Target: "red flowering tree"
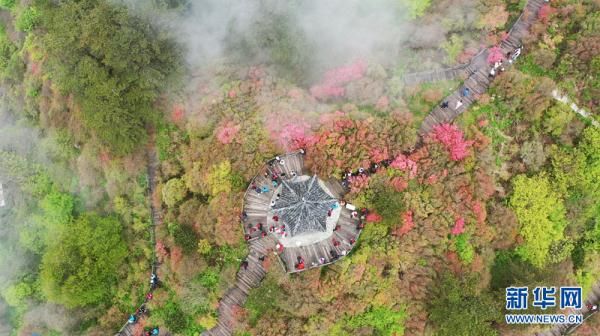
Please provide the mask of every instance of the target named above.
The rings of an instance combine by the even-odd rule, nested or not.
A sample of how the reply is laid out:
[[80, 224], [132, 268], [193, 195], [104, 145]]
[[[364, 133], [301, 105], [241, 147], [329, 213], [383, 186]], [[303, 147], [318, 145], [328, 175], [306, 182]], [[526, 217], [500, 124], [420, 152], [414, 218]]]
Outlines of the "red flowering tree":
[[548, 4], [544, 4], [540, 9], [538, 12], [538, 17], [544, 24], [548, 23], [549, 17], [556, 12], [556, 9], [555, 9]]
[[416, 177], [417, 173], [417, 166], [416, 162], [413, 161], [404, 155], [400, 153], [394, 160], [390, 165], [393, 168], [401, 170], [407, 173], [410, 179], [412, 179]]
[[463, 132], [455, 125], [448, 123], [435, 126], [432, 135], [434, 140], [442, 144], [449, 153], [452, 161], [459, 161], [469, 155], [469, 150], [473, 143], [473, 141], [465, 141]]
[[406, 234], [413, 229], [415, 225], [414, 223], [413, 216], [413, 212], [409, 210], [410, 211], [405, 211], [402, 215], [402, 220], [403, 224], [401, 228], [397, 231], [400, 235], [404, 235]]

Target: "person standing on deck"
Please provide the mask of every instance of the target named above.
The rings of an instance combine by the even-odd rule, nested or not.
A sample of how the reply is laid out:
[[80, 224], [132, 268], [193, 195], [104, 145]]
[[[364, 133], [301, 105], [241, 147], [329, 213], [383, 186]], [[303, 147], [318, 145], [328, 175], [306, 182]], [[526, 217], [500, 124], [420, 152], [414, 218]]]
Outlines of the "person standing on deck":
[[458, 100], [456, 104], [455, 110], [458, 110], [463, 104], [462, 98], [461, 100]]

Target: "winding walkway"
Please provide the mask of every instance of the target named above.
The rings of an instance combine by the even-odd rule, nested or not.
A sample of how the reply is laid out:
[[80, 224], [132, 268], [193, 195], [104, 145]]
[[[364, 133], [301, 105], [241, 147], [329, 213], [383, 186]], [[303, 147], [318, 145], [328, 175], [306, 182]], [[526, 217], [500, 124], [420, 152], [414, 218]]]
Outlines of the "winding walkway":
[[[448, 102], [449, 107], [445, 108], [437, 106], [425, 117], [419, 131], [422, 136], [430, 132], [434, 126], [444, 123], [448, 123], [452, 121], [470, 107], [476, 99], [477, 95], [481, 94], [487, 91], [492, 80], [489, 76], [491, 68], [487, 61], [488, 54], [488, 50], [485, 49], [474, 57], [468, 65], [460, 67], [469, 75], [461, 86], [443, 100]], [[529, 0], [523, 12], [512, 27], [508, 34], [506, 39], [501, 42], [500, 47], [504, 55], [510, 52], [512, 52], [522, 44], [522, 39], [529, 34], [529, 30], [532, 25], [537, 19], [537, 14], [540, 8], [545, 4], [545, 0]], [[465, 98], [460, 94], [463, 87], [469, 88], [472, 94]], [[457, 103], [462, 100], [462, 104]]]
[[[162, 224], [162, 215], [160, 205], [156, 206], [153, 201], [153, 196], [155, 192], [157, 183], [156, 178], [159, 165], [158, 153], [154, 144], [154, 135], [153, 135], [147, 150], [147, 158], [148, 162], [147, 167], [147, 174], [148, 190], [152, 223], [150, 229], [151, 243], [154, 248], [156, 244], [156, 227]], [[131, 324], [127, 321], [115, 335], [116, 336], [141, 336], [133, 334], [135, 324]], [[159, 266], [156, 256], [155, 250], [153, 247], [153, 251], [151, 267], [151, 274], [156, 274]], [[143, 314], [139, 313], [141, 309], [145, 307], [146, 301], [138, 307], [135, 313], [136, 317], [140, 318]], [[166, 336], [170, 336], [168, 332], [161, 331], [159, 335]], [[150, 288], [149, 293], [153, 292], [154, 288]], [[150, 275], [147, 279], [150, 280]]]

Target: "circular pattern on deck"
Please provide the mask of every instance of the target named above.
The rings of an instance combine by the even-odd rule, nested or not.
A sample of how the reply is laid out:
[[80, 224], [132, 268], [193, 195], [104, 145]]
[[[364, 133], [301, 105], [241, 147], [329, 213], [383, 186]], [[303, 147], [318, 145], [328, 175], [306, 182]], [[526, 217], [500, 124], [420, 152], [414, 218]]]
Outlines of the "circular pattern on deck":
[[278, 255], [286, 272], [296, 272], [329, 264], [348, 254], [352, 249], [361, 230], [360, 219], [353, 206], [341, 201], [347, 190], [335, 179], [323, 181], [316, 176], [310, 174], [304, 166], [304, 155], [299, 152], [278, 156], [264, 165], [258, 175], [252, 180], [244, 198], [242, 221], [246, 240], [251, 241], [259, 239], [273, 238], [275, 242], [273, 249]]

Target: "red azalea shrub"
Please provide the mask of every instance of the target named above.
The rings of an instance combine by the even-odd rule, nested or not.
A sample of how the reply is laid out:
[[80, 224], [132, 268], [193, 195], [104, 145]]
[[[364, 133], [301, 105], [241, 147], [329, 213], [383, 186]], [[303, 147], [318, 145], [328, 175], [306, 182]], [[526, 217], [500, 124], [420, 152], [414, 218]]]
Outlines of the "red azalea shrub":
[[408, 186], [408, 182], [405, 178], [401, 177], [395, 177], [390, 180], [391, 187], [392, 186], [397, 192], [401, 192], [405, 190]]
[[452, 161], [459, 161], [469, 155], [469, 150], [473, 143], [473, 141], [465, 141], [463, 132], [455, 125], [446, 123], [435, 126], [433, 132], [433, 139], [442, 144], [449, 153]]
[[549, 17], [556, 12], [556, 9], [555, 9], [548, 4], [544, 4], [540, 9], [538, 12], [538, 17], [544, 24], [548, 23]]
[[313, 136], [312, 136], [309, 124], [302, 122], [295, 123], [286, 124], [283, 128], [278, 131], [273, 131], [272, 135], [283, 148], [287, 150], [295, 150], [300, 148], [304, 148], [310, 146], [314, 140]]
[[378, 214], [375, 212], [369, 212], [366, 216], [365, 220], [370, 223], [374, 223], [379, 222], [382, 220], [382, 216]]
[[223, 144], [230, 144], [238, 133], [240, 131], [241, 127], [240, 125], [237, 125], [232, 122], [228, 122], [219, 127], [216, 131], [216, 136], [219, 142]]
[[398, 233], [401, 235], [405, 235], [406, 234], [413, 229], [415, 225], [414, 223], [413, 216], [413, 212], [410, 210], [403, 212], [402, 216], [403, 226], [399, 229]]
[[340, 67], [327, 71], [324, 76], [322, 82], [311, 87], [310, 90], [312, 96], [318, 99], [324, 99], [345, 96], [345, 90], [344, 85], [354, 80], [360, 79], [365, 75], [367, 68], [366, 62], [359, 60], [349, 65]]

